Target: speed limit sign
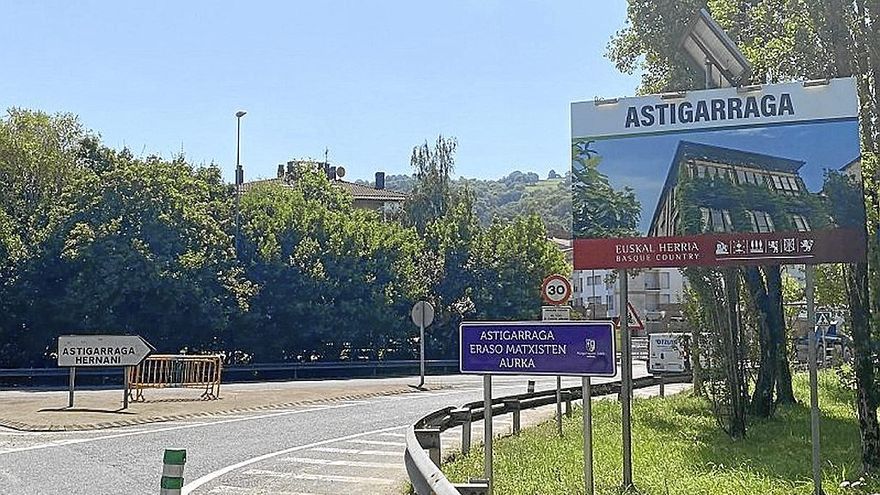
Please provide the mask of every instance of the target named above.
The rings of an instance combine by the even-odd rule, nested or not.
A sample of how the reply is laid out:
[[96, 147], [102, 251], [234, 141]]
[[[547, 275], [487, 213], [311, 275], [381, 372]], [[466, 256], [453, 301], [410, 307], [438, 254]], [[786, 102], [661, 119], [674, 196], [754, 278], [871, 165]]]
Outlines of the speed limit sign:
[[554, 305], [559, 305], [564, 304], [568, 301], [572, 294], [572, 287], [567, 277], [559, 274], [554, 274], [545, 278], [542, 284], [542, 298], [548, 303]]

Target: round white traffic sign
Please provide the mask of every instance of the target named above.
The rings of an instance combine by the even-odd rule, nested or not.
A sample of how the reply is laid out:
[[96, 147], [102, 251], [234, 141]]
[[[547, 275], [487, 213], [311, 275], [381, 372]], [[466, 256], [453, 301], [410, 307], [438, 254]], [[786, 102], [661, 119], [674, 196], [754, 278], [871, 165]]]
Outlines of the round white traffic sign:
[[542, 298], [548, 303], [554, 305], [558, 305], [566, 303], [570, 298], [572, 294], [572, 287], [567, 277], [559, 274], [554, 274], [545, 278], [542, 284]]
[[422, 327], [426, 327], [430, 326], [434, 318], [434, 309], [432, 305], [425, 301], [420, 301], [415, 303], [411, 312], [411, 318], [415, 325]]

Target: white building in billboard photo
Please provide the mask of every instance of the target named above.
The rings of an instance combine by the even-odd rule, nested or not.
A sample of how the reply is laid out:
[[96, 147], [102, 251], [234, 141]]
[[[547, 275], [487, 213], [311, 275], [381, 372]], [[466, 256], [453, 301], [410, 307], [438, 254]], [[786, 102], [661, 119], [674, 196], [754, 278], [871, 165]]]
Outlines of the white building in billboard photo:
[[[684, 297], [685, 280], [679, 269], [670, 268], [640, 270], [630, 274], [628, 286], [628, 294], [629, 302], [643, 328], [633, 330], [634, 334], [654, 333], [666, 331], [680, 319], [682, 302]], [[611, 270], [575, 270], [572, 275], [573, 295], [571, 304], [588, 318], [604, 319], [620, 316], [620, 282], [613, 278]]]

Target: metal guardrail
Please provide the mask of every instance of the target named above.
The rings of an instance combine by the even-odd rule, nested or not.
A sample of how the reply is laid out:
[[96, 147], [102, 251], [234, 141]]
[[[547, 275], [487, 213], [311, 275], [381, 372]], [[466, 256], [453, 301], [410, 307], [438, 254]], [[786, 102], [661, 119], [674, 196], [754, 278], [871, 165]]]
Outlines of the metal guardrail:
[[[477, 480], [463, 484], [454, 484], [446, 478], [439, 466], [442, 458], [440, 448], [440, 434], [451, 428], [462, 426], [462, 450], [468, 452], [470, 445], [470, 423], [484, 419], [485, 413], [483, 401], [476, 401], [457, 407], [449, 407], [435, 411], [423, 417], [407, 430], [404, 460], [410, 481], [418, 495], [477, 495], [486, 493], [487, 485]], [[513, 413], [514, 432], [519, 431], [520, 411], [556, 403], [556, 389], [549, 390], [515, 395], [492, 399], [491, 417]], [[620, 393], [620, 381], [592, 384], [591, 395], [598, 396]], [[566, 414], [570, 414], [572, 401], [582, 399], [581, 385], [562, 389], [563, 398], [566, 402]], [[633, 389], [660, 385], [660, 378], [650, 376], [633, 379]], [[691, 380], [691, 374], [664, 375], [664, 383], [685, 383]]]
[[[419, 360], [394, 360], [392, 361], [345, 361], [294, 363], [269, 363], [240, 366], [232, 366], [224, 367], [224, 378], [233, 378], [225, 381], [240, 381], [235, 378], [253, 378], [268, 374], [277, 374], [282, 373], [291, 374], [293, 379], [316, 372], [326, 371], [367, 370], [376, 375], [386, 372], [391, 372], [409, 369], [419, 369]], [[67, 368], [50, 368], [0, 368], [0, 378], [14, 378], [23, 379], [42, 378], [49, 379], [56, 378], [66, 382], [69, 373]], [[94, 377], [100, 377], [111, 380], [119, 380], [119, 373], [118, 368], [78, 368], [77, 377], [89, 376]], [[427, 369], [453, 369], [458, 372], [458, 360], [426, 360]]]

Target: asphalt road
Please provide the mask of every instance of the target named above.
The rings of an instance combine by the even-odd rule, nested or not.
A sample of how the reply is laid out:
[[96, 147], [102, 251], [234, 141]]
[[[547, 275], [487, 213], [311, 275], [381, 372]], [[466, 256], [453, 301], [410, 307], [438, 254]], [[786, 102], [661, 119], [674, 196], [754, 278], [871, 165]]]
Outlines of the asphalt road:
[[[458, 375], [427, 378], [429, 384], [450, 387], [439, 390], [353, 401], [344, 401], [236, 415], [221, 415], [191, 420], [87, 432], [29, 433], [0, 429], [0, 493], [14, 495], [87, 494], [157, 494], [164, 448], [185, 448], [187, 452], [184, 493], [228, 495], [253, 494], [305, 495], [398, 493], [406, 478], [403, 462], [405, 428], [432, 410], [482, 399], [482, 378]], [[493, 397], [525, 392], [527, 380], [536, 378], [538, 390], [554, 388], [554, 377], [494, 377]], [[240, 385], [253, 387], [318, 386], [312, 383], [291, 382]], [[562, 386], [580, 385], [578, 378], [565, 378]], [[644, 364], [636, 362], [634, 375], [644, 375]], [[509, 420], [496, 417], [496, 428], [509, 425]], [[481, 438], [481, 427], [475, 423], [474, 439]], [[444, 435], [444, 443], [453, 443], [454, 434]], [[357, 390], [359, 380], [350, 380], [352, 390]]]

